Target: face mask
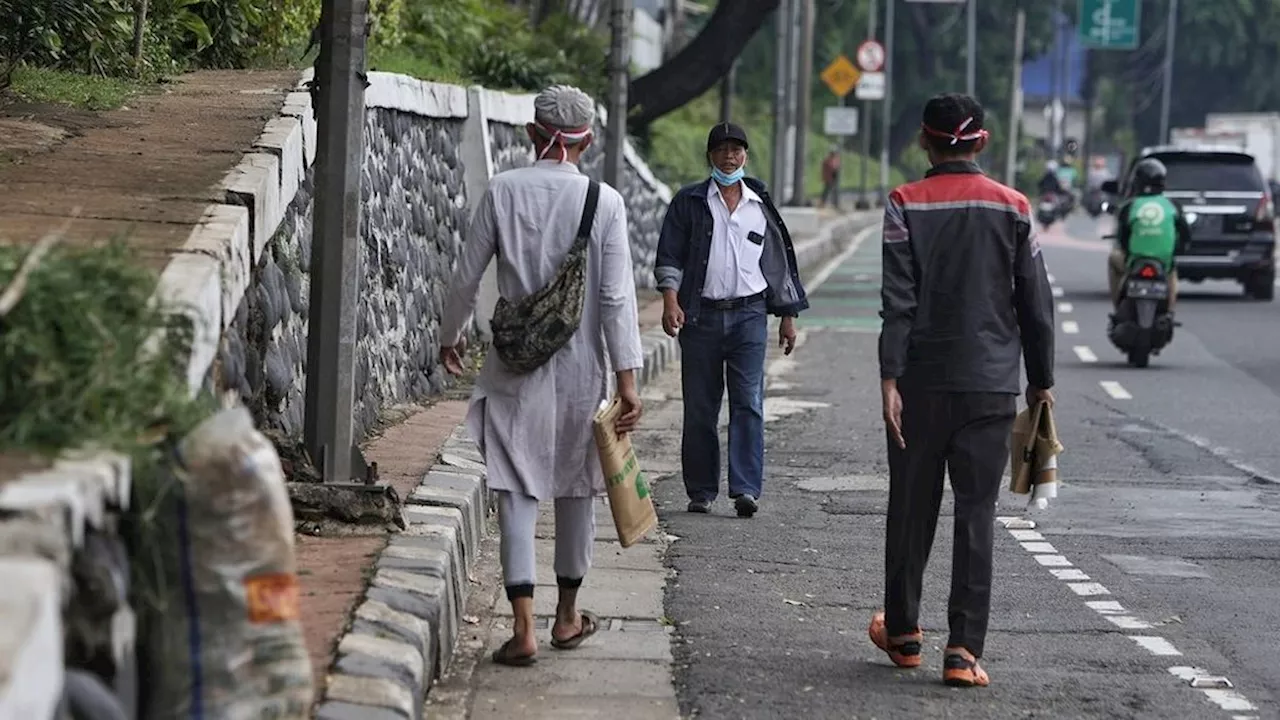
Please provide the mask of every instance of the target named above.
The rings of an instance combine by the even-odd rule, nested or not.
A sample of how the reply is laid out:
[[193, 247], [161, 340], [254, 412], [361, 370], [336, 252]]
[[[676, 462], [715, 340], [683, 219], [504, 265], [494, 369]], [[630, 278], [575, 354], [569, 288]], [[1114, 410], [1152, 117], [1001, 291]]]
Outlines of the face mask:
[[730, 186], [739, 182], [745, 175], [744, 167], [740, 167], [731, 174], [726, 174], [714, 165], [711, 170], [711, 175], [720, 186]]

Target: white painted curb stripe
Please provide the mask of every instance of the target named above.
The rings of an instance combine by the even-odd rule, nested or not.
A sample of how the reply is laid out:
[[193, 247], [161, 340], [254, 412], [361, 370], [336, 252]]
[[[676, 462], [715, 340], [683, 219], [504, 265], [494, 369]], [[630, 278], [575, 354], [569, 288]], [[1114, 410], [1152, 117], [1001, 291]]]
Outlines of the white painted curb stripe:
[[1084, 596], [1109, 595], [1110, 591], [1101, 584], [1094, 582], [1068, 582], [1068, 587], [1079, 596]]
[[1044, 539], [1043, 535], [1033, 530], [1010, 530], [1011, 535], [1017, 540], [1022, 542], [1037, 541], [1043, 541]]
[[1079, 326], [1077, 322], [1073, 321], [1064, 321], [1062, 324], [1062, 329], [1065, 334], [1079, 334]]
[[1050, 571], [1057, 579], [1065, 581], [1087, 581], [1091, 579], [1086, 573], [1076, 568], [1051, 568]]
[[1154, 628], [1150, 623], [1128, 615], [1107, 615], [1103, 617], [1123, 630], [1146, 630]]
[[1055, 555], [1037, 554], [1032, 556], [1043, 566], [1050, 567], [1069, 567], [1073, 564], [1067, 558], [1061, 555]]
[[1100, 600], [1098, 601], [1090, 601], [1085, 604], [1097, 612], [1104, 614], [1121, 614], [1126, 611], [1118, 601], [1110, 600]]
[[1024, 549], [1031, 553], [1057, 554], [1057, 550], [1049, 542], [1023, 542], [1021, 544]]
[[1108, 395], [1114, 399], [1120, 400], [1131, 399], [1133, 397], [1119, 382], [1111, 381], [1101, 381], [1099, 384]]
[[1051, 288], [1052, 296], [1056, 298], [1060, 298], [1064, 296], [1064, 292], [1062, 288], [1056, 286]]
[[1058, 312], [1065, 314], [1073, 313], [1073, 307], [1072, 303], [1068, 302], [1060, 302], [1057, 307], [1058, 307]]

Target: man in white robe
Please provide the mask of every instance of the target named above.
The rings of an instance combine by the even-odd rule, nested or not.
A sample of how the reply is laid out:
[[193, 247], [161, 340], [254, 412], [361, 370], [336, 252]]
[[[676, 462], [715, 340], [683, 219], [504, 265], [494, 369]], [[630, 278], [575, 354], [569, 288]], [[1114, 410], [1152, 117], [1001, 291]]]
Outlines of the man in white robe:
[[[522, 375], [509, 370], [495, 352], [488, 355], [476, 384], [467, 418], [467, 429], [485, 458], [488, 486], [498, 497], [504, 582], [514, 615], [514, 636], [492, 656], [496, 663], [520, 666], [536, 662], [533, 603], [535, 585], [534, 534], [539, 501], [554, 500], [556, 513], [555, 570], [560, 595], [550, 643], [558, 649], [573, 649], [598, 629], [598, 618], [577, 608], [577, 592], [590, 565], [595, 532], [594, 501], [606, 491], [592, 432], [592, 419], [607, 394], [607, 374], [611, 361], [624, 411], [616, 429], [624, 433], [636, 427], [641, 411], [634, 371], [644, 365], [624, 200], [616, 190], [602, 183], [587, 250], [586, 291], [579, 329], [566, 344], [542, 366]], [[579, 155], [591, 144], [595, 104], [582, 90], [554, 85], [536, 96], [534, 121], [526, 127], [538, 157], [534, 166], [496, 174], [478, 205], [447, 294], [441, 328], [441, 361], [452, 374], [462, 373], [461, 359], [482, 276], [492, 257], [497, 259], [497, 286], [502, 297], [514, 302], [539, 290], [553, 279], [575, 240], [588, 190], [588, 178], [578, 170]]]

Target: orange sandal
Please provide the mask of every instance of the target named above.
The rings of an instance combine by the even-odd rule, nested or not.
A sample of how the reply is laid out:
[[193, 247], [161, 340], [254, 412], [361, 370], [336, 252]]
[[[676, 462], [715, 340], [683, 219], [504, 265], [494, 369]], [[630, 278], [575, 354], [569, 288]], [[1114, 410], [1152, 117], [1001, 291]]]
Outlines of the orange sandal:
[[949, 686], [956, 687], [987, 687], [990, 683], [990, 678], [974, 656], [967, 650], [957, 647], [948, 647], [945, 652], [943, 675], [944, 683]]
[[868, 635], [870, 639], [878, 648], [886, 653], [894, 664], [901, 668], [912, 668], [919, 667], [921, 663], [921, 650], [923, 639], [923, 632], [917, 627], [914, 632], [893, 638], [888, 637], [884, 612], [878, 612], [874, 616], [868, 629]]

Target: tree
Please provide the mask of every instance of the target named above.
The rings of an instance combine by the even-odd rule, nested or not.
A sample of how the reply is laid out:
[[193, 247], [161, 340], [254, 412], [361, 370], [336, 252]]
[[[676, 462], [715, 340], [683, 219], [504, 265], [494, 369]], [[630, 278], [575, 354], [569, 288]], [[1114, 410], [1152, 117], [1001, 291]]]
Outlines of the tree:
[[677, 54], [658, 68], [632, 81], [628, 91], [629, 123], [639, 128], [646, 126], [654, 120], [686, 104], [710, 89], [726, 75], [748, 40], [752, 38], [779, 5], [779, 0], [735, 0], [717, 4], [706, 24], [696, 37]]

